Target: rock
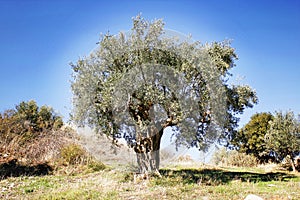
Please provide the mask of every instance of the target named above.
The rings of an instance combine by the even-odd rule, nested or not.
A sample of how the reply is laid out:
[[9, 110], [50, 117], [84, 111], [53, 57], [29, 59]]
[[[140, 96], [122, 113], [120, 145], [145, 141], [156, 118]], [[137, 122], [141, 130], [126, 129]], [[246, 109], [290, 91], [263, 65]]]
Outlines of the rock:
[[248, 194], [244, 200], [262, 200], [264, 199], [258, 196], [253, 194], [249, 194], [249, 196]]

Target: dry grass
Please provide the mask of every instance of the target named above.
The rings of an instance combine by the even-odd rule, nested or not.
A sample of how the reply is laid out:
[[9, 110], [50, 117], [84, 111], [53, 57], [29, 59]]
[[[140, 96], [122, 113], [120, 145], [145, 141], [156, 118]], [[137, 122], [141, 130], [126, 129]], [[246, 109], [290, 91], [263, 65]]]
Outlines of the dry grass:
[[7, 144], [1, 142], [0, 151], [0, 180], [10, 177], [31, 176], [37, 176], [53, 174], [73, 175], [90, 173], [96, 171], [102, 170], [107, 167], [102, 163], [96, 160], [84, 147], [80, 145], [79, 137], [73, 129], [66, 127], [66, 128], [54, 131], [41, 132], [40, 134], [34, 137], [34, 139], [28, 140], [22, 145], [20, 145], [24, 139], [24, 135], [16, 136]]
[[[0, 178], [0, 199], [243, 199], [249, 194], [254, 194], [267, 199], [300, 199], [300, 176], [286, 171], [278, 171], [278, 167], [273, 165], [267, 165], [255, 167], [214, 167], [195, 162], [187, 157], [180, 158], [160, 170], [162, 177], [151, 177], [147, 180], [141, 179], [134, 180], [134, 163], [135, 155], [130, 153], [130, 150], [123, 146], [112, 149], [107, 140], [100, 138], [87, 137], [80, 140], [73, 133], [64, 131], [50, 135], [45, 135], [34, 142], [26, 146], [27, 153], [22, 162], [22, 157], [14, 158], [10, 155], [19, 156], [22, 149], [7, 156], [5, 162], [0, 163], [0, 174], [9, 173]], [[111, 167], [106, 167], [100, 162], [95, 161], [90, 154], [79, 144], [85, 144], [86, 149], [97, 154], [100, 160], [111, 164]], [[21, 172], [13, 175], [12, 172]], [[116, 150], [119, 154], [113, 154]]]
[[251, 172], [237, 168], [231, 169], [215, 168], [206, 166], [201, 168], [197, 166], [188, 168], [178, 166], [174, 167], [168, 168], [161, 169], [162, 178], [156, 177], [152, 177], [148, 180], [143, 180], [133, 181], [133, 173], [122, 168], [116, 169], [107, 169], [102, 171], [86, 174], [78, 174], [74, 176], [59, 175], [55, 175], [40, 177], [21, 177], [4, 179], [0, 183], [0, 198], [15, 199], [243, 199], [249, 194], [255, 194], [267, 199], [300, 199], [300, 194], [299, 190], [300, 184], [300, 177], [286, 172], [278, 172], [268, 173], [259, 171], [258, 173], [254, 168]]
[[[30, 165], [45, 163], [51, 163], [56, 160], [60, 153], [60, 149], [64, 146], [71, 143], [77, 142], [78, 140], [77, 136], [74, 130], [68, 128], [62, 129], [54, 131], [54, 130], [43, 132], [40, 133], [31, 139], [26, 139], [26, 135], [16, 135], [12, 140], [7, 143], [1, 143], [0, 150], [0, 164], [13, 159], [17, 159], [19, 163]], [[6, 155], [5, 157], [1, 155]]]

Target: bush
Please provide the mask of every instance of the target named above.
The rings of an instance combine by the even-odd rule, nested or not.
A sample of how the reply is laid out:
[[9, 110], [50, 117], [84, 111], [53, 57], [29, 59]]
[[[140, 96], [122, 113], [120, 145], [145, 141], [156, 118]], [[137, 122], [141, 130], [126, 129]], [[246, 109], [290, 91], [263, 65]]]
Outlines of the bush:
[[79, 169], [81, 165], [81, 171], [90, 172], [104, 170], [106, 167], [102, 162], [95, 160], [95, 158], [88, 153], [83, 147], [78, 144], [70, 144], [67, 146], [62, 148], [60, 154], [59, 165], [70, 166], [75, 167], [73, 168], [79, 167]]
[[92, 170], [93, 171], [100, 171], [106, 169], [106, 166], [101, 162], [94, 160], [96, 159], [91, 159], [89, 163], [88, 164], [88, 168]]
[[220, 150], [216, 151], [214, 155], [213, 154], [212, 162], [213, 164], [223, 166], [227, 166], [246, 167], [253, 167], [258, 165], [258, 160], [252, 155], [248, 155], [244, 153], [241, 153], [235, 150], [231, 151], [226, 150], [226, 148], [221, 148]]
[[56, 114], [52, 108], [47, 106], [38, 106], [35, 101], [32, 100], [27, 102], [22, 102], [14, 107], [16, 108], [7, 110], [0, 114], [0, 154], [10, 155], [0, 159], [4, 162], [10, 159], [15, 159], [19, 160], [24, 164], [36, 165], [36, 164], [50, 161], [57, 155], [57, 151], [65, 144], [67, 140], [65, 136], [65, 132], [61, 130], [63, 123], [62, 118]]
[[35, 101], [32, 100], [27, 102], [22, 102], [13, 109], [7, 110], [0, 114], [0, 139], [2, 144], [6, 145], [12, 141], [16, 136], [21, 136], [20, 141], [22, 144], [35, 138], [42, 133], [46, 134], [50, 131], [59, 129], [63, 126], [63, 122], [61, 117], [55, 114], [54, 110], [51, 107], [45, 106], [38, 107]]
[[85, 154], [87, 154], [85, 150], [80, 146], [77, 144], [71, 144], [67, 146], [62, 148], [60, 153], [62, 161], [67, 165], [70, 165], [81, 164], [88, 162], [86, 161], [88, 156]]
[[[55, 170], [60, 170], [65, 171], [69, 170], [77, 172], [87, 172], [97, 171], [105, 169], [105, 165], [102, 163], [97, 161], [83, 148], [77, 144], [79, 137], [73, 129], [67, 126], [62, 127], [63, 123], [62, 118], [56, 115], [51, 107], [46, 106], [38, 107], [34, 101], [20, 103], [15, 109], [7, 110], [0, 114], [0, 164], [10, 163], [14, 159], [18, 165], [25, 169], [35, 169], [34, 166], [48, 165]], [[7, 169], [7, 173], [11, 173], [9, 168], [4, 168]]]
[[258, 161], [257, 158], [252, 155], [248, 155], [245, 153], [241, 153], [237, 151], [231, 151], [229, 154], [228, 161], [228, 165], [232, 166], [243, 167], [254, 167], [258, 165]]

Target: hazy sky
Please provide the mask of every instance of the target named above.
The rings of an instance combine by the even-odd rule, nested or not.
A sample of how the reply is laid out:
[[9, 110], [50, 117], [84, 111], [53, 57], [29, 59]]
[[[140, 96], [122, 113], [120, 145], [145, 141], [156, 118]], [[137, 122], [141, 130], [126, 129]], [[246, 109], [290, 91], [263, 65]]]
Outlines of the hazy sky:
[[180, 1], [168, 0], [155, 1], [129, 0], [125, 1], [49, 0], [0, 0], [0, 111], [11, 108], [22, 101], [35, 100], [40, 105], [48, 104], [67, 118], [71, 108], [71, 99], [72, 95], [70, 90], [71, 70], [69, 63], [74, 62], [79, 58], [89, 54], [92, 50], [96, 48], [100, 33], [105, 33], [109, 31], [113, 34], [131, 29], [131, 18], [139, 13], [146, 19], [164, 18], [167, 28], [187, 34], [192, 34], [193, 38], [203, 42], [220, 41], [224, 39], [233, 39], [232, 45], [239, 56], [236, 68], [232, 71], [235, 82], [247, 84], [256, 89], [259, 99], [259, 104], [252, 109], [248, 109], [242, 117], [241, 124], [245, 124], [253, 113], [265, 111], [286, 110], [290, 109], [300, 114], [300, 1], [295, 0], [223, 1], [208, 0], [202, 1]]

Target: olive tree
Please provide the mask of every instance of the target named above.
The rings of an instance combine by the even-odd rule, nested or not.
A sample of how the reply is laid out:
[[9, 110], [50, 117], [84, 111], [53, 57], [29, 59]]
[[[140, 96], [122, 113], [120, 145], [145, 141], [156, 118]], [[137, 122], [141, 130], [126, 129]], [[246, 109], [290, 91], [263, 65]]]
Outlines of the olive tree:
[[300, 125], [295, 116], [293, 112], [290, 111], [285, 113], [281, 112], [276, 112], [274, 118], [270, 123], [270, 127], [267, 132], [265, 140], [266, 140], [266, 145], [269, 150], [278, 161], [282, 161], [286, 159], [290, 160], [291, 165], [294, 172], [296, 171], [294, 159], [300, 152]]
[[171, 126], [177, 145], [195, 146], [204, 151], [217, 141], [227, 144], [236, 130], [238, 120], [237, 115], [243, 113], [244, 109], [253, 106], [257, 101], [256, 93], [248, 85], [231, 85], [227, 82], [231, 76], [229, 70], [235, 66], [234, 62], [237, 58], [234, 48], [230, 47], [230, 42], [226, 41], [203, 44], [198, 41], [193, 41], [191, 37], [186, 37], [172, 31], [165, 30], [163, 20], [148, 21], [137, 15], [133, 20], [133, 28], [128, 32], [121, 32], [117, 35], [105, 34], [101, 36], [98, 48], [86, 57], [80, 59], [74, 64], [70, 64], [74, 70], [72, 84], [74, 110], [72, 114], [74, 122], [81, 126], [87, 125], [93, 128], [99, 133], [109, 135], [115, 142], [119, 138], [125, 138], [129, 146], [135, 149], [140, 172], [145, 173], [159, 170], [159, 158], [160, 142], [165, 129]]

